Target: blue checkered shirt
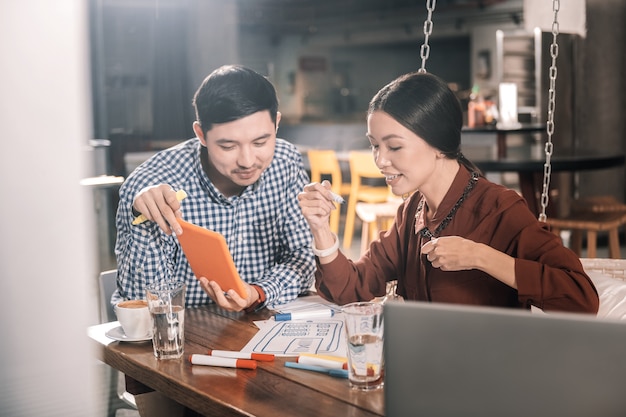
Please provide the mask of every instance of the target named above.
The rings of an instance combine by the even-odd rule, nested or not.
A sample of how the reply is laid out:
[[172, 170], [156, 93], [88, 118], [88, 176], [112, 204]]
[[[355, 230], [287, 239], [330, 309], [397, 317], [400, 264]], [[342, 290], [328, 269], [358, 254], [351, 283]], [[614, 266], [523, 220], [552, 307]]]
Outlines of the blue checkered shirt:
[[192, 307], [212, 302], [195, 277], [175, 236], [165, 234], [156, 223], [149, 221], [133, 226], [132, 202], [139, 191], [148, 186], [167, 183], [176, 190], [184, 189], [188, 196], [181, 204], [182, 217], [188, 221], [224, 235], [241, 278], [246, 282], [260, 286], [266, 294], [266, 305], [270, 307], [290, 301], [311, 287], [314, 279], [315, 262], [311, 247], [312, 235], [297, 203], [297, 195], [310, 180], [303, 166], [301, 155], [293, 145], [277, 138], [274, 159], [257, 182], [249, 187], [240, 195], [227, 198], [213, 185], [203, 170], [199, 154], [206, 151], [195, 137], [156, 154], [131, 173], [120, 189], [120, 201], [116, 217], [117, 237], [115, 251], [117, 259], [118, 277], [117, 289], [112, 298], [113, 304], [123, 299], [143, 298], [146, 285], [159, 280], [165, 281], [183, 278], [187, 284], [186, 305]]

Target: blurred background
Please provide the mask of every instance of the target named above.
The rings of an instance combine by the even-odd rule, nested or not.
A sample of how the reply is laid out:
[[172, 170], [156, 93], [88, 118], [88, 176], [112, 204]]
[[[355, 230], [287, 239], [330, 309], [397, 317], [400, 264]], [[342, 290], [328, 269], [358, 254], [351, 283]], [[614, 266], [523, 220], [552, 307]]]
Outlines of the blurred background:
[[[345, 151], [367, 147], [365, 114], [369, 100], [381, 87], [401, 74], [419, 69], [429, 3], [422, 0], [89, 0], [89, 12], [93, 101], [94, 139], [104, 139], [108, 145], [100, 148], [106, 173], [122, 177], [155, 152], [192, 136], [193, 109], [190, 100], [203, 78], [223, 64], [244, 64], [267, 76], [277, 89], [283, 117], [278, 135], [304, 148], [316, 147]], [[519, 121], [544, 123], [547, 119], [551, 34], [553, 17], [551, 0], [438, 0], [433, 15], [426, 70], [443, 78], [456, 92], [466, 112], [472, 93], [497, 104], [498, 88], [501, 82], [516, 83]], [[554, 137], [555, 149], [595, 149], [624, 152], [626, 89], [623, 73], [626, 65], [624, 55], [626, 4], [620, 0], [576, 0], [561, 6], [559, 14], [557, 100]], [[611, 195], [623, 202], [625, 169], [621, 168], [560, 175], [576, 196], [592, 194]], [[481, 158], [495, 153], [495, 134], [473, 134], [462, 136], [464, 154]], [[507, 142], [512, 154], [543, 151], [544, 133], [508, 134]], [[516, 188], [517, 176], [504, 174], [489, 178]], [[114, 194], [104, 204], [112, 214], [116, 203]]]
[[[94, 137], [110, 140], [110, 170], [117, 175], [127, 174], [124, 159], [127, 153], [161, 148], [191, 136], [194, 117], [190, 99], [204, 77], [222, 64], [244, 64], [267, 76], [277, 88], [283, 120], [280, 132], [289, 141], [316, 135], [310, 129], [331, 125], [343, 129], [340, 135], [329, 135], [336, 141], [364, 140], [364, 114], [369, 100], [379, 88], [402, 73], [417, 70], [421, 65], [420, 48], [423, 42], [428, 1], [423, 0], [90, 0], [91, 60], [93, 91]], [[521, 121], [546, 121], [547, 109], [548, 71], [550, 60], [552, 1], [543, 1], [544, 9], [536, 8], [534, 0], [438, 0], [434, 13], [427, 70], [444, 78], [454, 88], [465, 107], [473, 87], [486, 99], [496, 99], [500, 81], [517, 82]], [[626, 106], [625, 87], [623, 78], [626, 4], [619, 0], [582, 0], [582, 10], [569, 11], [561, 4], [558, 71], [558, 98], [555, 143], [570, 147], [602, 146], [623, 151], [625, 124], [622, 115]], [[589, 172], [590, 181], [581, 180], [581, 193], [594, 188], [623, 199], [624, 187]], [[533, 32], [535, 23], [548, 18], [538, 35]], [[583, 22], [579, 30], [571, 30], [571, 19]], [[499, 45], [496, 32], [502, 31], [505, 41]], [[521, 36], [524, 43], [505, 40]], [[623, 171], [610, 173], [624, 179]]]
[[[0, 87], [0, 131], [6, 148], [0, 154], [0, 179], [4, 193], [0, 213], [4, 234], [0, 254], [0, 294], [4, 295], [0, 328], [5, 338], [0, 354], [3, 372], [0, 378], [0, 416], [71, 416], [98, 415], [105, 410], [101, 366], [95, 357], [85, 328], [97, 322], [97, 272], [113, 266], [114, 220], [118, 182], [151, 153], [192, 136], [192, 95], [204, 77], [223, 64], [244, 64], [267, 76], [277, 88], [283, 120], [278, 135], [297, 143], [350, 149], [365, 144], [365, 109], [373, 93], [401, 73], [420, 69], [427, 0], [87, 0], [27, 0], [0, 2]], [[446, 79], [466, 107], [473, 87], [486, 98], [494, 95], [505, 74], [518, 76], [520, 119], [545, 121], [549, 26], [534, 32], [533, 22], [551, 14], [551, 1], [542, 0], [548, 11], [541, 11], [532, 0], [440, 0], [436, 1], [427, 70]], [[619, 0], [586, 0], [582, 27], [559, 36], [560, 41], [555, 143], [559, 146], [624, 151], [626, 131], [625, 41], [626, 2]], [[589, 172], [576, 179], [579, 194], [608, 194], [624, 201], [624, 168]], [[522, 50], [499, 48], [496, 34], [524, 39]], [[493, 148], [493, 136], [472, 136], [467, 145]], [[511, 138], [511, 146], [525, 146], [537, 139], [533, 135]], [[108, 183], [84, 183], [84, 179], [102, 176], [112, 177]], [[568, 2], [561, 2], [561, 16], [566, 20]], [[504, 65], [506, 56], [514, 58], [510, 67]]]

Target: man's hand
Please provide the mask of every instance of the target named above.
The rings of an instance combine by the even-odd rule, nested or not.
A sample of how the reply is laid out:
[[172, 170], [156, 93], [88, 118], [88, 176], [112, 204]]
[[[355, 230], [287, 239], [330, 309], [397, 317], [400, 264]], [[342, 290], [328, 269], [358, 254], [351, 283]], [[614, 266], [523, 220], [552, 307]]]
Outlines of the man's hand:
[[133, 224], [138, 224], [146, 220], [155, 221], [168, 236], [173, 231], [177, 234], [182, 234], [182, 229], [175, 219], [183, 217], [180, 211], [181, 204], [179, 203], [188, 195], [182, 190], [176, 192], [167, 184], [161, 184], [156, 186], [150, 186], [143, 189], [138, 193], [134, 200], [133, 205], [134, 209], [142, 214], [133, 221]]
[[221, 288], [218, 283], [214, 281], [210, 281], [205, 277], [200, 277], [199, 279], [201, 286], [211, 299], [222, 308], [229, 311], [242, 311], [257, 301], [259, 297], [259, 294], [250, 284], [243, 282], [246, 289], [247, 297], [246, 299], [242, 298], [234, 289], [231, 289], [225, 293]]

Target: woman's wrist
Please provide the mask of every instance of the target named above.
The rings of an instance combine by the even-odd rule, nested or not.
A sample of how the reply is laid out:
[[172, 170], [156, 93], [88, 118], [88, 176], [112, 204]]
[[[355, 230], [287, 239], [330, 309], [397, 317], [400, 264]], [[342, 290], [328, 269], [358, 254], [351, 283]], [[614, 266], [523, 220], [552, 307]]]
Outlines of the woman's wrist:
[[335, 253], [339, 248], [339, 240], [336, 234], [332, 233], [333, 239], [334, 237], [334, 242], [332, 246], [328, 248], [324, 249], [318, 249], [315, 244], [315, 240], [313, 240], [312, 244], [312, 248], [313, 252], [317, 257], [321, 258], [329, 256]]

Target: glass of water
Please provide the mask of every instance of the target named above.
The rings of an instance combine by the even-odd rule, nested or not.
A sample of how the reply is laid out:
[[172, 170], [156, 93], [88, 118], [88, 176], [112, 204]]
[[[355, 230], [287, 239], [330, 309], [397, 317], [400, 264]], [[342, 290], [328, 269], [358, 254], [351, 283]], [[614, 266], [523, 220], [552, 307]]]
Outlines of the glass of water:
[[157, 282], [150, 285], [146, 288], [146, 296], [152, 320], [153, 329], [152, 336], [154, 353], [157, 359], [177, 359], [182, 357], [184, 350], [184, 320], [186, 284], [183, 282]]
[[358, 302], [343, 306], [342, 311], [344, 319], [348, 345], [347, 347], [348, 355], [349, 382], [351, 387], [358, 390], [371, 390], [381, 388], [383, 384], [383, 338], [384, 334], [383, 315], [383, 304], [376, 302]]

